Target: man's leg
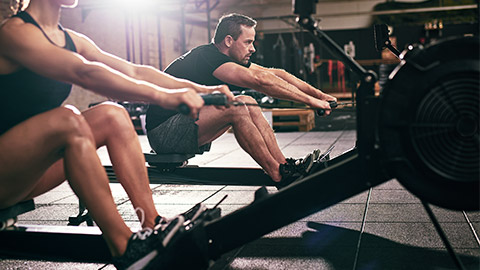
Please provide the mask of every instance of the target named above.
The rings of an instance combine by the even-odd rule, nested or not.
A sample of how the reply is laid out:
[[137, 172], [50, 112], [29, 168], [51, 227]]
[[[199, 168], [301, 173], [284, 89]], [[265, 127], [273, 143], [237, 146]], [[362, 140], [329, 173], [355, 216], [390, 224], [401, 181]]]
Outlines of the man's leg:
[[[253, 122], [259, 131], [263, 138], [272, 156], [281, 164], [285, 163], [286, 161], [285, 157], [281, 150], [279, 146], [273, 130], [264, 116], [260, 107], [248, 106], [248, 111]], [[248, 103], [257, 103], [256, 100], [249, 96], [237, 96], [236, 100], [241, 102]]]
[[[239, 144], [267, 173], [271, 177], [273, 181], [281, 181], [281, 176], [279, 170], [279, 165], [286, 162], [285, 159], [278, 146], [273, 131], [269, 126], [268, 123], [259, 109], [255, 107], [251, 108], [246, 106], [233, 106], [223, 110], [210, 106], [206, 106], [200, 111], [199, 120], [196, 122], [199, 127], [199, 146], [212, 141], [227, 131], [232, 125], [234, 134]], [[240, 101], [251, 103], [256, 101], [249, 97], [235, 97]], [[257, 118], [253, 120], [252, 116]]]

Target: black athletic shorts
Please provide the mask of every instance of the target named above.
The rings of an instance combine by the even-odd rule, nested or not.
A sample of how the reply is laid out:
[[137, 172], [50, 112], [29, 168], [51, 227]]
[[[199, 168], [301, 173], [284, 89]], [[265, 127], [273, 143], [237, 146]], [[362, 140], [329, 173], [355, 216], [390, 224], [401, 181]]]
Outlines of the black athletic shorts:
[[147, 132], [149, 143], [153, 150], [157, 153], [191, 153], [200, 154], [210, 149], [210, 143], [199, 147], [198, 144], [198, 126], [193, 119], [188, 116], [181, 114], [176, 114], [155, 128]]

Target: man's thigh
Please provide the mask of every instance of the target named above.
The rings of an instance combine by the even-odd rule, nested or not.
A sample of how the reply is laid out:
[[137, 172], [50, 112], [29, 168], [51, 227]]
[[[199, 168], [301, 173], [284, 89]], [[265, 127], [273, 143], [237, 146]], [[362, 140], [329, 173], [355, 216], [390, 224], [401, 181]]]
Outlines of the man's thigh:
[[199, 153], [198, 134], [198, 127], [195, 123], [194, 120], [187, 116], [180, 114], [176, 114], [168, 119], [160, 125], [149, 131], [147, 135], [151, 146], [154, 151], [158, 153]]

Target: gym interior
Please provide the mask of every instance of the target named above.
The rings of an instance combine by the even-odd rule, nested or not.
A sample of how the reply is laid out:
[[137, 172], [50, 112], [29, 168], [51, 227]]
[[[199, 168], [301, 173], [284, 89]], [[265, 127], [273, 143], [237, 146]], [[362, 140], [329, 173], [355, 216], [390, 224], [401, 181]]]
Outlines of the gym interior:
[[[282, 151], [287, 157], [302, 158], [318, 148], [325, 158], [314, 165], [317, 171], [283, 190], [262, 183], [264, 174], [256, 181], [261, 167], [238, 145], [233, 132], [227, 132], [213, 142], [210, 151], [184, 158], [155, 161], [145, 132], [145, 115], [148, 103], [118, 102], [128, 111], [147, 159], [155, 207], [168, 217], [186, 211], [199, 202], [221, 209], [221, 220], [206, 224], [207, 230], [226, 244], [210, 258], [208, 269], [254, 270], [303, 269], [341, 270], [348, 269], [480, 269], [479, 128], [479, 3], [475, 0], [318, 0], [314, 1], [268, 0], [79, 0], [77, 7], [62, 10], [61, 26], [86, 34], [103, 50], [136, 64], [148, 65], [163, 70], [176, 58], [197, 46], [211, 42], [219, 17], [229, 13], [240, 13], [254, 18], [257, 22], [252, 62], [263, 66], [283, 69], [338, 99], [330, 115], [322, 116], [302, 104], [272, 98], [252, 89], [236, 93], [250, 95], [261, 104]], [[105, 257], [94, 253], [93, 242], [79, 240], [83, 234], [87, 237], [96, 226], [69, 185], [65, 183], [51, 191], [34, 199], [35, 209], [18, 215], [15, 227], [35, 225], [38, 230], [56, 230], [51, 241], [47, 232], [37, 237], [0, 234], [0, 269], [116, 269]], [[140, 225], [129, 198], [110, 170], [112, 165], [106, 148], [99, 148], [98, 154], [109, 175], [112, 193], [121, 216], [132, 230], [138, 230]], [[65, 102], [83, 110], [110, 99], [74, 85], [72, 92]], [[449, 115], [448, 102], [467, 107], [473, 116], [458, 119]], [[0, 19], [8, 18], [12, 13], [10, 0], [0, 0]], [[9, 246], [16, 238], [38, 249], [14, 250]], [[453, 123], [457, 137], [441, 124], [442, 118]], [[428, 70], [435, 62], [447, 67], [437, 73]], [[254, 170], [253, 179], [243, 175], [243, 170]], [[446, 99], [441, 96], [444, 91], [455, 94]], [[467, 65], [454, 62], [460, 58], [466, 58]], [[270, 213], [263, 219], [258, 213]]]

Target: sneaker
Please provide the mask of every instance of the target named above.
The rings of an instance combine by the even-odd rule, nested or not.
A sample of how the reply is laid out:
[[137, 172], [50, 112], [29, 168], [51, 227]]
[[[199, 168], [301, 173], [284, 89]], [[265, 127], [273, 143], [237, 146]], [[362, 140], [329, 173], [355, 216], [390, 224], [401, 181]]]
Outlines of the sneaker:
[[321, 152], [319, 149], [315, 149], [312, 153], [307, 154], [304, 158], [296, 159], [292, 158], [288, 158], [286, 159], [287, 163], [295, 166], [298, 173], [302, 174], [304, 176], [308, 175], [310, 172], [315, 161], [321, 156]]
[[289, 185], [302, 176], [298, 171], [296, 164], [286, 163], [284, 164], [280, 164], [279, 168], [280, 174], [282, 178], [280, 182], [276, 182], [275, 185], [277, 189], [281, 189]]
[[294, 165], [299, 164], [302, 160], [303, 159], [288, 158], [286, 158], [287, 165], [288, 164], [290, 164]]
[[127, 246], [125, 253], [121, 256], [112, 258], [114, 266], [118, 269], [132, 270], [141, 269], [156, 269], [159, 265], [155, 266], [155, 261], [159, 256], [162, 250], [169, 246], [169, 245], [182, 227], [184, 220], [182, 216], [179, 216], [167, 225], [162, 232], [160, 231], [149, 228], [145, 228], [133, 234], [129, 240]]

